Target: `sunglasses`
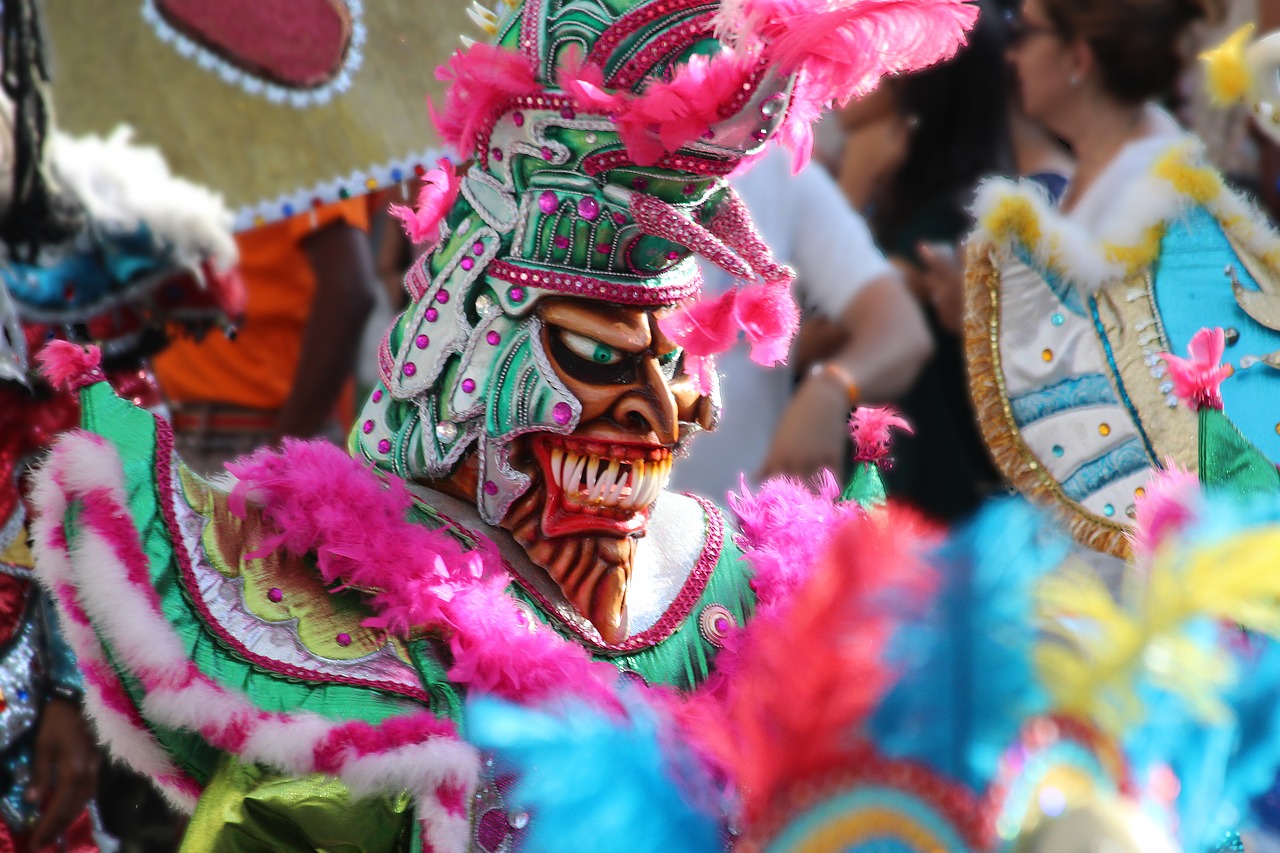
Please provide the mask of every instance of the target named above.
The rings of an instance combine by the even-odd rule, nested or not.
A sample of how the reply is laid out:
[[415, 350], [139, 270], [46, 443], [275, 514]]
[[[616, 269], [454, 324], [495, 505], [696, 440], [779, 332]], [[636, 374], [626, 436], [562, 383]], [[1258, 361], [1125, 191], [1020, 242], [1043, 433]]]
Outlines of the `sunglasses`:
[[1057, 30], [1050, 26], [1039, 25], [1026, 22], [1016, 12], [1007, 12], [1004, 16], [1005, 29], [1007, 42], [1010, 47], [1018, 47], [1033, 37], [1039, 35], [1057, 36]]

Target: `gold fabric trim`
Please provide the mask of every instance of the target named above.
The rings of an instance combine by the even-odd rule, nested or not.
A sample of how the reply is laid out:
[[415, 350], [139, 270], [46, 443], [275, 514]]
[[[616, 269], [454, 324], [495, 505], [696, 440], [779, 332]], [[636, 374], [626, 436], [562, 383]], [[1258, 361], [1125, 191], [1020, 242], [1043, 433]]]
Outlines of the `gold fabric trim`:
[[988, 240], [973, 240], [966, 253], [964, 342], [970, 393], [984, 439], [996, 465], [1018, 491], [1035, 501], [1049, 506], [1061, 518], [1076, 541], [1089, 548], [1123, 558], [1130, 554], [1126, 525], [1091, 512], [1067, 496], [1024, 441], [1013, 416], [1004, 382], [999, 347], [1000, 323], [1000, 273], [993, 244]]

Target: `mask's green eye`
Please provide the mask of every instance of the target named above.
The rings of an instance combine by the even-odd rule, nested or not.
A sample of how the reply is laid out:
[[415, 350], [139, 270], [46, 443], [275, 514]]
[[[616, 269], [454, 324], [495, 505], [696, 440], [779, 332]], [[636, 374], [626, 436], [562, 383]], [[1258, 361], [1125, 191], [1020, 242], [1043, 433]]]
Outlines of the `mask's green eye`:
[[659, 364], [666, 367], [676, 364], [682, 354], [682, 349], [678, 348], [675, 349], [658, 357]]
[[624, 355], [618, 350], [592, 338], [565, 330], [560, 330], [560, 336], [563, 343], [573, 354], [599, 365], [614, 365], [619, 363]]

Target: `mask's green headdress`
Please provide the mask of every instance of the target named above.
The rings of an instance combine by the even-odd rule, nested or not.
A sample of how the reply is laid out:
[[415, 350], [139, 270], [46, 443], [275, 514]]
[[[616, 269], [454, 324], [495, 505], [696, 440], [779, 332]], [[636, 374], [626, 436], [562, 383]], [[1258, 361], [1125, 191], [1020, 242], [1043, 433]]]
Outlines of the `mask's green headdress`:
[[734, 0], [506, 0], [495, 12], [476, 5], [473, 16], [496, 43], [473, 43], [437, 71], [451, 86], [442, 106], [431, 109], [442, 137], [473, 162], [461, 177], [447, 164], [429, 174], [416, 211], [401, 211], [412, 237], [433, 247], [411, 268], [405, 283], [415, 303], [395, 323], [380, 348], [381, 379], [353, 431], [352, 447], [379, 466], [414, 480], [446, 476], [474, 444], [480, 452], [479, 510], [496, 524], [529, 481], [508, 463], [510, 441], [525, 432], [573, 432], [582, 406], [559, 381], [542, 347], [536, 307], [547, 296], [574, 296], [648, 308], [679, 304], [699, 293], [695, 252], [756, 287], [742, 287], [708, 306], [691, 306], [673, 321], [668, 333], [685, 349], [687, 371], [714, 384], [704, 361], [746, 331], [758, 360], [774, 362], [784, 355], [796, 314], [789, 295], [790, 270], [775, 263], [725, 179], [777, 136], [797, 149], [797, 167], [807, 159], [812, 123], [826, 104], [868, 91], [884, 74], [927, 65], [955, 52], [978, 10], [957, 0]]

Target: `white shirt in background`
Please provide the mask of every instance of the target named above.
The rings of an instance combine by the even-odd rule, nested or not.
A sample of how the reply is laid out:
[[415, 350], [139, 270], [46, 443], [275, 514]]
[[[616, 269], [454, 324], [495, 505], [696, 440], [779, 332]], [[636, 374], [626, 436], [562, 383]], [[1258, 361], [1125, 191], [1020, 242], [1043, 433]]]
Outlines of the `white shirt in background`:
[[[893, 271], [874, 243], [865, 222], [851, 207], [826, 171], [814, 164], [795, 176], [791, 174], [791, 153], [775, 146], [752, 170], [732, 181], [777, 259], [797, 269], [795, 296], [807, 315], [820, 314], [836, 321], [866, 284]], [[727, 491], [738, 489], [740, 472], [752, 483], [761, 468], [782, 413], [794, 390], [793, 372], [785, 365], [765, 369], [750, 360], [746, 343], [716, 358], [723, 399], [723, 418], [716, 432], [695, 436], [689, 457], [675, 463], [672, 482], [674, 489], [703, 495], [723, 504]], [[703, 262], [704, 294], [714, 296], [734, 286], [734, 278], [717, 267]]]

